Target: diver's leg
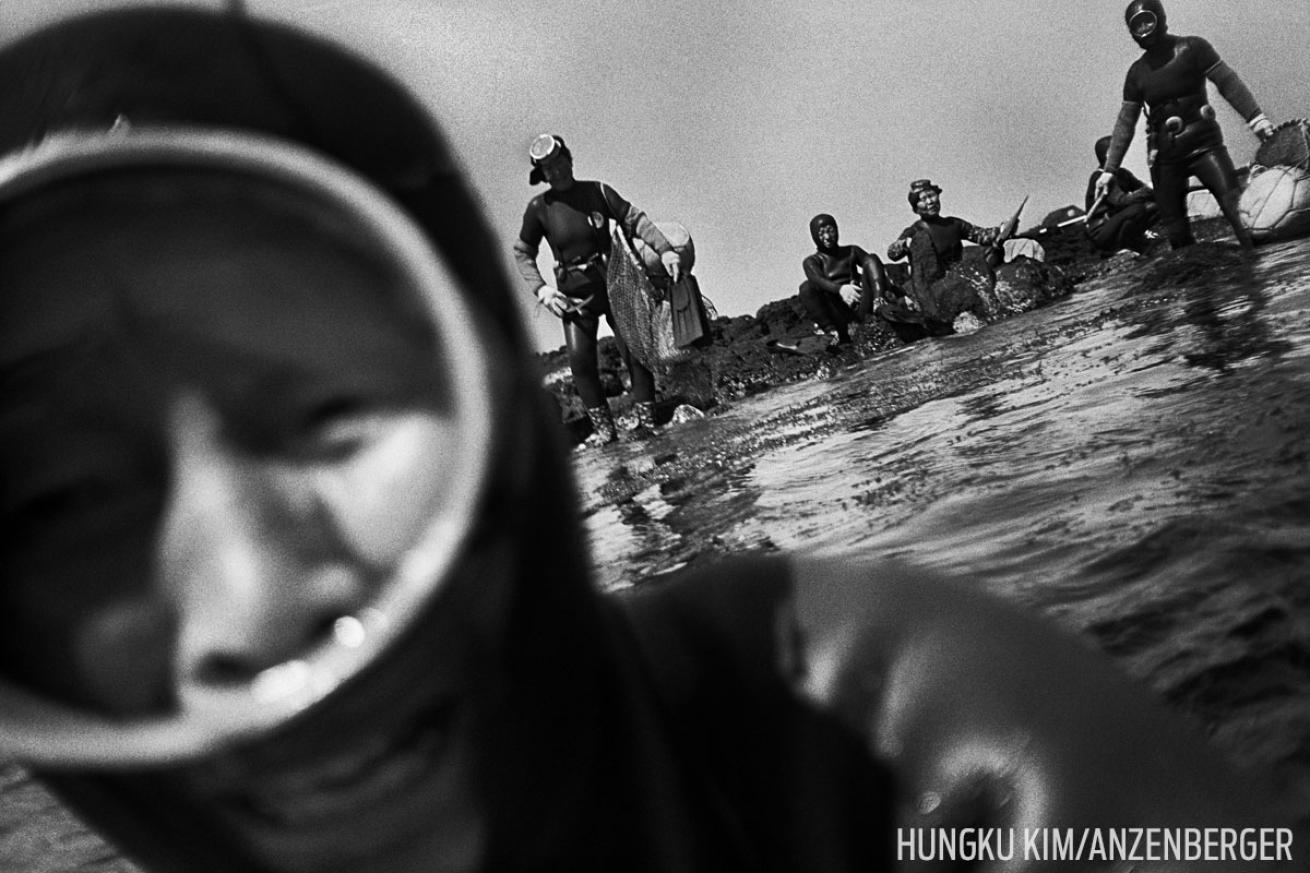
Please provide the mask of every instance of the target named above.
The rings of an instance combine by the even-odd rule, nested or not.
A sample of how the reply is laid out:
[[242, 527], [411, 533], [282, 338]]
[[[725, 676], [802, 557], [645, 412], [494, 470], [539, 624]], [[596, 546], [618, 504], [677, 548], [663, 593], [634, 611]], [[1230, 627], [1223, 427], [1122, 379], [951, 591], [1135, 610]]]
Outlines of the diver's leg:
[[1152, 170], [1153, 187], [1159, 210], [1162, 229], [1172, 248], [1181, 248], [1194, 243], [1186, 208], [1186, 199], [1191, 172], [1189, 165], [1167, 164], [1157, 164]]
[[807, 312], [821, 330], [825, 332], [837, 332], [844, 321], [836, 312], [832, 302], [830, 293], [819, 288], [807, 280], [800, 285], [799, 292], [800, 299]]
[[650, 403], [654, 400], [655, 380], [653, 372], [632, 354], [612, 316], [607, 313], [606, 319], [613, 333], [616, 346], [629, 374], [634, 403]]
[[1254, 246], [1251, 234], [1241, 218], [1239, 209], [1240, 189], [1236, 172], [1226, 147], [1219, 147], [1208, 151], [1193, 162], [1191, 171], [1214, 196], [1241, 246], [1250, 251]]
[[591, 409], [607, 404], [601, 384], [598, 370], [597, 337], [599, 319], [596, 315], [586, 314], [570, 316], [563, 321], [568, 358], [575, 388], [585, 407]]
[[876, 255], [869, 254], [861, 261], [861, 296], [855, 309], [856, 318], [862, 322], [866, 321], [880, 302], [885, 301], [892, 302], [895, 298], [895, 293], [886, 273], [884, 265]]

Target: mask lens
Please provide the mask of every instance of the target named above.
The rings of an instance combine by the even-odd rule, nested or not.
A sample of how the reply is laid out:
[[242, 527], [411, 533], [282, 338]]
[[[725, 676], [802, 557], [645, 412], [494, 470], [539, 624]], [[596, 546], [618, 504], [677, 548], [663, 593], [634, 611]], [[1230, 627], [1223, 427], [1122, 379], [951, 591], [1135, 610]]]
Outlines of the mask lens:
[[1129, 21], [1129, 28], [1133, 36], [1138, 39], [1144, 39], [1154, 34], [1159, 23], [1156, 15], [1148, 10], [1143, 10], [1134, 14]]
[[534, 139], [530, 147], [529, 154], [531, 162], [538, 163], [543, 162], [557, 153], [560, 146], [559, 142], [553, 135], [543, 134]]
[[0, 754], [46, 765], [120, 765], [181, 760], [276, 726], [321, 698], [371, 663], [440, 592], [466, 536], [485, 472], [490, 420], [485, 356], [454, 280], [409, 219], [358, 178], [299, 149], [230, 135], [146, 133], [52, 142], [0, 168], [0, 591]]

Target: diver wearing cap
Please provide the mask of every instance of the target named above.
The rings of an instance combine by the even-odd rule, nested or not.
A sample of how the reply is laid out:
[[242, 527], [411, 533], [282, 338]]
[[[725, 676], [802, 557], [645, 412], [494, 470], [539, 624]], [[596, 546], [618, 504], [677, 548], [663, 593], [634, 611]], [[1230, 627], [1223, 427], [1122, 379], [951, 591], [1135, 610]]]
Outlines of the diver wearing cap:
[[[549, 183], [550, 189], [532, 198], [525, 211], [519, 236], [513, 247], [520, 274], [540, 303], [562, 320], [573, 380], [594, 428], [588, 444], [603, 444], [616, 439], [615, 424], [598, 375], [597, 333], [601, 316], [609, 323], [631, 378], [634, 406], [641, 428], [654, 427], [654, 374], [630, 352], [611, 314], [607, 283], [607, 259], [612, 245], [608, 222], [615, 221], [628, 236], [637, 236], [658, 253], [667, 273], [676, 281], [681, 271], [681, 259], [651, 220], [604, 182], [574, 179], [572, 154], [561, 137], [543, 133], [531, 143], [529, 184]], [[555, 260], [555, 288], [546, 283], [536, 262], [541, 240], [547, 240]]]
[[1104, 168], [1096, 184], [1097, 197], [1107, 190], [1132, 140], [1138, 118], [1145, 106], [1147, 121], [1147, 156], [1164, 233], [1174, 249], [1194, 243], [1186, 205], [1190, 176], [1196, 176], [1214, 196], [1240, 244], [1249, 249], [1254, 243], [1238, 212], [1240, 185], [1213, 108], [1207, 100], [1206, 81], [1212, 81], [1226, 101], [1245, 119], [1252, 132], [1262, 139], [1272, 134], [1273, 126], [1237, 73], [1223, 61], [1210, 43], [1199, 36], [1179, 36], [1168, 32], [1166, 16], [1161, 0], [1133, 0], [1125, 9], [1125, 21], [1134, 41], [1145, 51], [1129, 68], [1123, 85], [1123, 102], [1114, 128]]
[[881, 260], [856, 245], [840, 245], [837, 222], [833, 216], [822, 212], [810, 220], [810, 233], [817, 249], [801, 262], [806, 279], [799, 286], [799, 298], [819, 329], [828, 334], [835, 345], [851, 343], [849, 323], [865, 323], [874, 313], [886, 319], [903, 339], [914, 339], [923, 337], [922, 317], [910, 309], [902, 293], [890, 281]]
[[962, 312], [972, 312], [982, 318], [982, 303], [975, 288], [951, 271], [963, 259], [963, 243], [967, 241], [990, 248], [999, 247], [1013, 231], [1013, 226], [978, 227], [961, 218], [940, 215], [940, 188], [928, 179], [912, 181], [906, 200], [919, 219], [908, 227], [888, 246], [887, 255], [893, 261], [908, 258], [910, 262], [912, 294], [935, 333], [950, 333], [952, 321]]

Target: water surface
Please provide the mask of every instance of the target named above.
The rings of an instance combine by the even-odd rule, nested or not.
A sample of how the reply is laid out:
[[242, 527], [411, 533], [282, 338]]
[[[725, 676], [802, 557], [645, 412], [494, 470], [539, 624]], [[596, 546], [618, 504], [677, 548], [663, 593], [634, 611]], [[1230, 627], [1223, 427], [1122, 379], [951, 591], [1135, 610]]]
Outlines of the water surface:
[[1276, 772], [1276, 781], [1302, 819], [1310, 823], [1310, 311], [1310, 241], [1263, 248], [1254, 263], [1244, 262], [1234, 248], [1209, 244], [1128, 265], [1080, 287], [1072, 298], [967, 335], [929, 341], [736, 404], [712, 420], [670, 430], [654, 440], [579, 454], [576, 465], [602, 585], [620, 589], [684, 564], [751, 549], [899, 557], [942, 569], [1040, 611], [1087, 638], [1208, 730], [1236, 760]]

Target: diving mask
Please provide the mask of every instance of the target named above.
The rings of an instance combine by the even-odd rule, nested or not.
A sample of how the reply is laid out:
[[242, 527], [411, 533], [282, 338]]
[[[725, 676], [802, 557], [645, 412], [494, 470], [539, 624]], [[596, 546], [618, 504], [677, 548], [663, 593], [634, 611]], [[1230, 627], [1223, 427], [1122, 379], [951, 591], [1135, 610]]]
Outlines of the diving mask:
[[191, 760], [280, 726], [364, 672], [440, 595], [464, 549], [488, 473], [490, 365], [457, 281], [417, 226], [391, 200], [352, 172], [312, 152], [269, 138], [226, 131], [140, 128], [122, 132], [60, 135], [0, 162], [0, 667], [0, 756], [43, 767], [134, 767]]

